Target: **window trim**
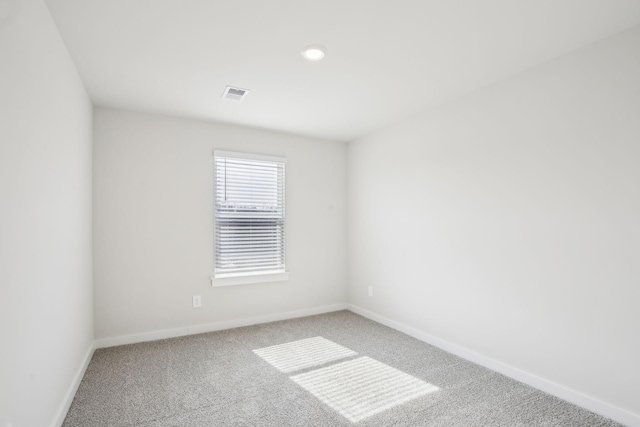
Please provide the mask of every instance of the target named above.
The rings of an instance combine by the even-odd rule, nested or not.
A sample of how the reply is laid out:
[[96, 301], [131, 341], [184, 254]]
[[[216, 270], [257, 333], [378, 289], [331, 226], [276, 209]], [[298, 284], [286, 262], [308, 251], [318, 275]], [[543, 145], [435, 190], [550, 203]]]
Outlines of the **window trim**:
[[282, 163], [286, 165], [287, 161], [286, 157], [281, 157], [275, 156], [258, 154], [252, 153], [238, 152], [222, 150], [214, 150], [214, 159], [216, 156], [223, 157], [228, 157], [245, 159], [249, 160], [266, 161], [273, 162]]
[[[286, 165], [287, 159], [283, 157], [251, 153], [220, 150], [214, 150], [213, 155], [214, 159], [213, 202], [213, 243], [214, 255], [213, 259], [214, 267], [214, 273], [210, 278], [212, 287], [222, 287], [227, 286], [260, 283], [285, 281], [289, 280], [289, 271], [286, 271], [286, 260], [285, 263], [285, 269], [239, 272], [215, 273], [216, 265], [216, 239], [215, 235], [216, 229], [216, 186], [215, 157], [226, 157], [279, 163]], [[285, 223], [285, 237], [286, 235], [286, 221]], [[285, 193], [286, 191], [286, 182], [285, 184]], [[284, 248], [286, 258], [286, 247], [285, 250]]]
[[288, 281], [290, 273], [288, 271], [280, 270], [274, 271], [263, 271], [256, 273], [234, 273], [220, 274], [216, 276], [211, 276], [212, 287], [222, 287], [226, 286], [250, 284], [272, 282]]

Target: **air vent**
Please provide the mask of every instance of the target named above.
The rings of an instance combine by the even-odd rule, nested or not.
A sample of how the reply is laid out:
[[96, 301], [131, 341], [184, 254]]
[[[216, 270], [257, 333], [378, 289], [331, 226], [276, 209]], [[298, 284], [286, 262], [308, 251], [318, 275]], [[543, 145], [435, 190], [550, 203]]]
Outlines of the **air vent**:
[[222, 97], [223, 99], [227, 99], [237, 101], [242, 101], [246, 96], [249, 92], [249, 90], [228, 86], [225, 90]]

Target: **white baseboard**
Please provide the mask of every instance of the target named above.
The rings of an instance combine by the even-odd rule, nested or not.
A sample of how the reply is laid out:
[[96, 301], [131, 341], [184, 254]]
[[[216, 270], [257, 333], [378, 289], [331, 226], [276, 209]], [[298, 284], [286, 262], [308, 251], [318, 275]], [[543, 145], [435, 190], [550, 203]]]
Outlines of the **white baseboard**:
[[184, 327], [136, 334], [99, 339], [95, 341], [95, 348], [103, 348], [121, 345], [171, 338], [216, 331], [252, 325], [296, 318], [320, 314], [347, 309], [347, 304], [335, 304], [331, 305], [307, 309], [277, 313], [245, 318]]
[[84, 375], [95, 350], [95, 344], [92, 342], [89, 347], [83, 360], [72, 382], [56, 415], [52, 424], [52, 427], [60, 427], [62, 425]]
[[348, 310], [374, 321], [394, 329], [453, 354], [502, 374], [562, 399], [631, 427], [640, 427], [640, 415], [625, 410], [538, 376], [452, 343], [441, 339], [424, 332], [364, 309], [352, 304], [348, 304]]

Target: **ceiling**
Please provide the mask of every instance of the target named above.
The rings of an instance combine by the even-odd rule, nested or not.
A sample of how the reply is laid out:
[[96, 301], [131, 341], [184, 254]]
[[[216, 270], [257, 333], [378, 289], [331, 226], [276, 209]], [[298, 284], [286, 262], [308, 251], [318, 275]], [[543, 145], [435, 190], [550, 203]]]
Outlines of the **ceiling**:
[[[95, 105], [252, 126], [339, 141], [354, 140], [422, 108], [432, 107], [550, 59], [640, 23], [640, 0], [187, 0], [45, 0]], [[302, 59], [300, 50], [311, 43], [327, 47], [326, 59], [315, 64]], [[220, 99], [227, 84], [251, 90], [243, 102]]]

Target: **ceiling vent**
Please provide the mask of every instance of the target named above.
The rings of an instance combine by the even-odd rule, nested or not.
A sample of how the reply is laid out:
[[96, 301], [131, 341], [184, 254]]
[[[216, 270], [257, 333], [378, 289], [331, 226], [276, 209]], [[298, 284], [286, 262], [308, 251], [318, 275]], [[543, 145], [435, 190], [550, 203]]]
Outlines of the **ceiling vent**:
[[242, 101], [246, 96], [249, 92], [249, 90], [228, 86], [225, 90], [222, 97], [224, 99], [232, 100], [237, 101]]

